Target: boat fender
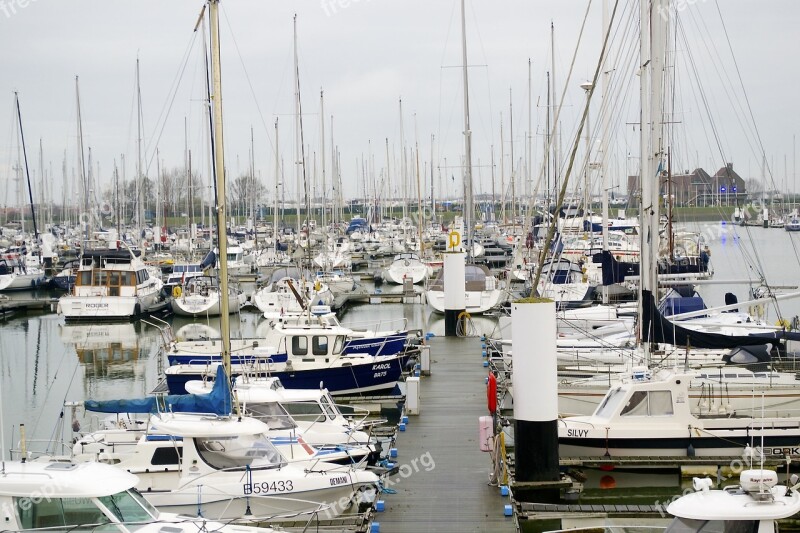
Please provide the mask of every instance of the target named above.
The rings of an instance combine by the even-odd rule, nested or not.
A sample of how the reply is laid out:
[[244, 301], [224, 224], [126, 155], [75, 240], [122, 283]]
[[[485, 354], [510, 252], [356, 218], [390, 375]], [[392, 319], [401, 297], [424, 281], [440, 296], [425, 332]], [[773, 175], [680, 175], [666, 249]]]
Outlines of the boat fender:
[[172, 296], [175, 298], [180, 298], [182, 294], [182, 288], [179, 286], [175, 286], [172, 291]]
[[140, 304], [136, 303], [134, 307], [134, 316], [139, 316], [141, 313], [141, 308]]
[[487, 385], [487, 404], [489, 412], [494, 415], [497, 410], [497, 382], [496, 377], [493, 372], [490, 372], [488, 376]]

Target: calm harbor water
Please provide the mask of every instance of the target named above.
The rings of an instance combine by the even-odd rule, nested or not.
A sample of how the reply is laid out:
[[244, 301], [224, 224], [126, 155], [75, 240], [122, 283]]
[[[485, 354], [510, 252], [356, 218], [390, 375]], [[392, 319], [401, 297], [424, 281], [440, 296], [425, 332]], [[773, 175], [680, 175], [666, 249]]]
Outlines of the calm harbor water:
[[[0, 324], [0, 386], [2, 390], [3, 441], [7, 449], [19, 439], [19, 423], [25, 423], [28, 440], [59, 438], [58, 428], [63, 402], [87, 399], [128, 398], [146, 395], [157, 383], [162, 363], [158, 356], [162, 333], [157, 328], [145, 323], [65, 325], [62, 318], [53, 313], [11, 319]], [[792, 285], [799, 281], [800, 235], [777, 229], [745, 228], [715, 224], [687, 228], [702, 231], [710, 247], [716, 280], [751, 279], [757, 283], [763, 275], [771, 285]], [[613, 473], [591, 473], [587, 483], [586, 501], [611, 496], [649, 503], [671, 496], [682, 489], [677, 475], [635, 477]], [[351, 306], [342, 319], [343, 324], [385, 328], [398, 326], [407, 319], [407, 327], [443, 335], [444, 327], [442, 316], [431, 313], [429, 306], [417, 304], [366, 304]], [[173, 331], [178, 338], [199, 334], [217, 334], [218, 320], [192, 322], [178, 317], [169, 320]], [[733, 292], [743, 301], [748, 295], [748, 285], [721, 284], [702, 286], [701, 292], [709, 305], [722, 305], [725, 292]], [[257, 336], [264, 326], [259, 314], [244, 311], [238, 320], [232, 320], [232, 335]], [[800, 314], [800, 299], [780, 302], [781, 315], [789, 318]], [[494, 318], [477, 317], [474, 322], [479, 333], [491, 333], [497, 324]], [[72, 420], [68, 410], [63, 414], [67, 431]], [[79, 421], [85, 428], [91, 421], [79, 413]], [[11, 298], [30, 298], [32, 293], [16, 293]], [[479, 364], [476, 359], [464, 355], [470, 364]], [[771, 322], [778, 319], [773, 309], [769, 315]], [[389, 293], [393, 288], [384, 285], [380, 290]], [[371, 282], [365, 285], [372, 292]]]

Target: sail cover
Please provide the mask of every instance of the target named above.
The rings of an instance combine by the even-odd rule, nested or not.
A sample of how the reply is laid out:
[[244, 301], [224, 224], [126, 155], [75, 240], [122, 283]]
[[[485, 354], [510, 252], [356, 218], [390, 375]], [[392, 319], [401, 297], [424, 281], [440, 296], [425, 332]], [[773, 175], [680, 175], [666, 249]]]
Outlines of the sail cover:
[[767, 335], [728, 335], [696, 331], [680, 326], [678, 322], [672, 322], [664, 317], [657, 308], [653, 295], [650, 291], [642, 290], [643, 307], [642, 328], [642, 338], [643, 342], [664, 343], [679, 346], [690, 346], [694, 348], [719, 349], [728, 349], [743, 346], [749, 346], [778, 343], [778, 339]]
[[222, 364], [217, 369], [217, 375], [211, 392], [207, 394], [194, 394], [153, 396], [135, 399], [107, 400], [86, 400], [83, 407], [88, 411], [108, 413], [137, 413], [154, 414], [160, 412], [202, 413], [214, 414], [222, 416], [230, 415], [232, 411], [232, 402], [229, 381], [226, 376]]

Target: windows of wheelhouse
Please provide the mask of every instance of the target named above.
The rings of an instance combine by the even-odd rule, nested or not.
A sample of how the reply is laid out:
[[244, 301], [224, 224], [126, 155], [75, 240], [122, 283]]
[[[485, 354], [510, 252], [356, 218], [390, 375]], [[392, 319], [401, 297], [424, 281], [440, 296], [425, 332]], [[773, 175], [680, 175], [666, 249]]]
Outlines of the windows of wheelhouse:
[[330, 345], [330, 338], [326, 335], [320, 335], [306, 336], [300, 335], [298, 336], [293, 336], [291, 341], [292, 349], [292, 355], [298, 355], [305, 356], [309, 354], [309, 336], [311, 343], [311, 355], [316, 356], [326, 356], [330, 354], [336, 355], [342, 352], [344, 345], [344, 336], [337, 336], [334, 340], [333, 351], [329, 351]]
[[108, 294], [112, 296], [119, 296], [121, 287], [137, 285], [140, 273], [144, 273], [144, 279], [148, 279], [147, 271], [143, 270], [135, 273], [126, 271], [102, 270], [85, 270], [77, 272], [76, 285], [81, 286], [108, 287], [109, 289]]
[[328, 337], [326, 336], [315, 335], [312, 339], [312, 351], [313, 355], [318, 356], [323, 356], [328, 355]]
[[293, 336], [292, 339], [292, 355], [308, 355], [308, 341], [307, 337], [303, 336]]

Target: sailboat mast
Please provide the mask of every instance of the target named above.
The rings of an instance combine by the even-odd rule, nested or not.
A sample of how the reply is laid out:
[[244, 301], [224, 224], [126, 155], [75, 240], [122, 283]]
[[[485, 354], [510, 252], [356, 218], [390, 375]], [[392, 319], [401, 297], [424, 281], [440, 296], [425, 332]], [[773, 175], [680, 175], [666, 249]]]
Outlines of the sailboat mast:
[[465, 1], [461, 0], [462, 51], [463, 79], [464, 121], [465, 153], [465, 168], [464, 172], [465, 190], [465, 204], [464, 208], [467, 246], [467, 257], [471, 259], [473, 254], [472, 232], [473, 228], [473, 206], [472, 173], [471, 132], [469, 114], [468, 68], [467, 59]]
[[297, 234], [299, 239], [301, 227], [301, 218], [300, 214], [301, 198], [301, 187], [305, 188], [301, 183], [301, 169], [300, 167], [303, 163], [300, 154], [302, 143], [300, 136], [300, 101], [299, 78], [299, 72], [297, 46], [297, 34], [296, 13], [293, 18], [293, 47], [295, 83], [295, 166], [296, 189], [297, 193], [296, 198], [296, 220]]
[[23, 155], [23, 159], [28, 187], [30, 206], [35, 239], [38, 243], [39, 236], [36, 219], [34, 206], [32, 189], [28, 164], [27, 154], [24, 136], [21, 115], [18, 93], [14, 92], [17, 113], [20, 137]]
[[528, 130], [526, 136], [527, 162], [526, 167], [524, 193], [529, 203], [531, 201], [532, 187], [531, 170], [533, 165], [532, 160], [532, 85], [531, 74], [532, 64], [530, 58], [528, 60]]
[[137, 211], [137, 224], [140, 235], [144, 224], [143, 187], [143, 174], [142, 147], [142, 108], [141, 101], [140, 78], [139, 58], [137, 56], [136, 65], [136, 84], [137, 106], [137, 179], [136, 183]]
[[324, 119], [325, 115], [324, 110], [324, 92], [321, 88], [320, 93], [320, 133], [321, 153], [320, 157], [321, 167], [322, 193], [321, 226], [326, 227], [327, 223], [326, 216], [327, 200], [325, 162], [325, 123]]
[[[641, 291], [649, 291], [657, 297], [657, 257], [659, 249], [659, 204], [662, 145], [664, 60], [666, 37], [666, 21], [663, 15], [670, 11], [662, 6], [664, 0], [653, 0], [652, 4], [643, 2], [641, 8], [640, 64], [644, 71], [640, 77], [641, 118], [640, 163], [640, 179], [642, 191], [640, 208], [641, 242], [641, 268], [640, 285]], [[650, 348], [649, 343], [644, 343], [645, 360], [649, 364]], [[640, 318], [644, 306], [640, 295]]]
[[[84, 196], [84, 207], [85, 213], [89, 214], [89, 193], [86, 180], [83, 139], [82, 130], [82, 121], [81, 114], [78, 76], [75, 77], [77, 119], [78, 149], [80, 178], [83, 184]], [[86, 224], [85, 223], [84, 239], [88, 240], [91, 234], [91, 230], [90, 226], [91, 220], [90, 216]]]
[[[227, 377], [231, 380], [230, 341], [230, 327], [227, 257], [226, 212], [226, 195], [223, 141], [222, 100], [218, 8], [219, 0], [209, 0], [211, 47], [212, 82], [213, 90], [212, 94], [215, 155], [214, 165], [217, 181], [217, 194], [218, 202], [216, 207], [218, 244], [219, 253], [220, 297], [221, 306], [220, 321], [222, 345], [222, 351], [221, 356]], [[236, 410], [238, 415], [238, 402], [234, 402]]]
[[517, 206], [516, 205], [516, 191], [515, 186], [516, 182], [515, 177], [516, 172], [515, 171], [516, 162], [514, 156], [513, 124], [513, 106], [512, 91], [509, 87], [509, 113], [510, 143], [511, 179], [511, 202], [512, 224], [512, 232], [515, 227], [516, 223]]
[[275, 193], [273, 209], [273, 243], [275, 255], [274, 261], [277, 261], [278, 243], [278, 210], [280, 178], [280, 158], [278, 146], [279, 140], [278, 117], [275, 120]]
[[505, 178], [505, 165], [504, 160], [505, 156], [504, 145], [504, 129], [502, 112], [501, 110], [500, 117], [500, 192], [501, 214], [502, 223], [504, 224], [507, 222], [506, 213], [506, 201]]

